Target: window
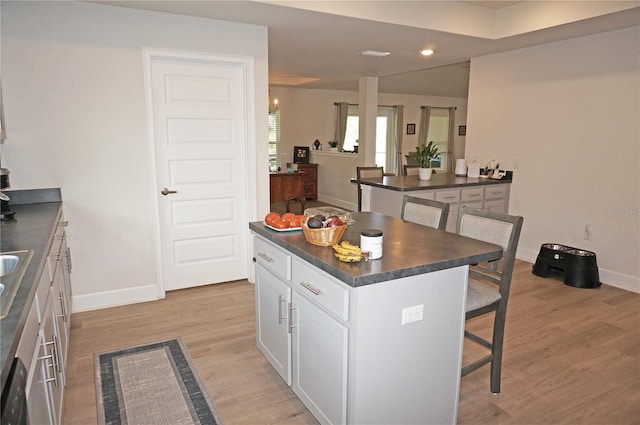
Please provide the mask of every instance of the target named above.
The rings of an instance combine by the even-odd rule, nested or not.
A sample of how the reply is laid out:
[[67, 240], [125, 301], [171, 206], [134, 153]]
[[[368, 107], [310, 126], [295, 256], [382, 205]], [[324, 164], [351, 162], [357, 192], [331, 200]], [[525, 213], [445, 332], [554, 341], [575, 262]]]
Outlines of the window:
[[277, 110], [273, 112], [269, 112], [268, 119], [268, 141], [269, 145], [268, 149], [269, 165], [269, 171], [277, 171], [279, 166], [280, 136], [280, 111]]
[[[392, 133], [394, 127], [395, 111], [393, 107], [378, 107], [376, 122], [376, 131], [375, 160], [376, 166], [382, 166], [389, 172], [394, 172], [395, 164], [393, 156], [394, 149]], [[359, 109], [357, 105], [350, 105], [348, 112], [346, 132], [343, 147], [343, 151], [353, 151], [356, 143], [358, 143], [359, 131]]]
[[440, 169], [444, 168], [447, 160], [448, 150], [449, 129], [450, 123], [449, 110], [444, 108], [432, 108], [430, 116], [428, 134], [428, 141], [433, 141], [437, 146], [440, 153], [434, 161], [432, 161], [432, 168]]

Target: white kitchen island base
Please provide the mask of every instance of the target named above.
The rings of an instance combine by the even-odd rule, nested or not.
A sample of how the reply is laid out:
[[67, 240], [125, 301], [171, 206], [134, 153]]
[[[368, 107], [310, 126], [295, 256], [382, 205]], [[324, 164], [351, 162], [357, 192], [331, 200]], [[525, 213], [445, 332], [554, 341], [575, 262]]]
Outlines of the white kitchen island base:
[[456, 423], [463, 345], [468, 264], [499, 258], [501, 247], [375, 213], [353, 213], [356, 223], [348, 228], [343, 239], [355, 242], [362, 228], [378, 228], [384, 231], [383, 258], [369, 262], [342, 263], [335, 259], [331, 247], [319, 247], [307, 243], [302, 233], [276, 233], [260, 223], [251, 223], [250, 227], [255, 233], [257, 347], [321, 424], [375, 424], [452, 424]]
[[[414, 276], [353, 289], [350, 306], [352, 311], [349, 359], [348, 424], [452, 424], [456, 423], [460, 379], [464, 326], [464, 307], [466, 295], [468, 265], [422, 275]], [[423, 319], [402, 325], [403, 309], [423, 306]]]

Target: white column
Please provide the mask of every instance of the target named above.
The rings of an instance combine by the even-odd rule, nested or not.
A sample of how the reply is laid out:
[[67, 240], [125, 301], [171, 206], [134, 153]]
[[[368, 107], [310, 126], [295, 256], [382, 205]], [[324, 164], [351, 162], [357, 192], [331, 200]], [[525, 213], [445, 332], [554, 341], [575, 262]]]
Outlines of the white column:
[[378, 100], [378, 77], [361, 77], [359, 80], [359, 163], [366, 166], [371, 166], [375, 165], [375, 151], [376, 129], [376, 124]]

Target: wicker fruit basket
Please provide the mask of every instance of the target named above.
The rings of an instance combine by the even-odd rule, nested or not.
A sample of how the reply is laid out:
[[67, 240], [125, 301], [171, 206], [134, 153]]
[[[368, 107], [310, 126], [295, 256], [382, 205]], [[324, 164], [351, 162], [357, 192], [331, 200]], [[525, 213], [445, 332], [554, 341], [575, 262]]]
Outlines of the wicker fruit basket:
[[311, 244], [319, 246], [331, 246], [335, 243], [338, 243], [345, 232], [348, 226], [347, 224], [340, 226], [324, 228], [312, 229], [308, 227], [305, 220], [301, 225], [306, 240]]

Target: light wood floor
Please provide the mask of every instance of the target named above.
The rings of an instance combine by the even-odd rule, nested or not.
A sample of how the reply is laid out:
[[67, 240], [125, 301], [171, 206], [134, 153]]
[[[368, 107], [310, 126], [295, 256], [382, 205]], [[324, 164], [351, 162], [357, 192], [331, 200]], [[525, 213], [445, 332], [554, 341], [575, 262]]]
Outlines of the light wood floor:
[[[507, 322], [501, 395], [492, 395], [489, 390], [487, 365], [462, 379], [458, 420], [460, 424], [640, 424], [640, 295], [606, 286], [596, 289], [579, 289], [566, 286], [556, 279], [542, 279], [531, 274], [531, 264], [517, 261]], [[200, 375], [227, 425], [318, 424], [256, 349], [255, 340], [254, 287], [245, 280], [172, 292], [163, 300], [90, 312], [73, 314], [64, 423], [68, 425], [91, 425], [97, 423], [94, 383], [93, 354], [162, 339], [181, 336]], [[490, 320], [479, 318], [468, 324], [468, 328], [481, 333], [490, 329]], [[465, 347], [465, 361], [478, 354], [468, 343]]]

